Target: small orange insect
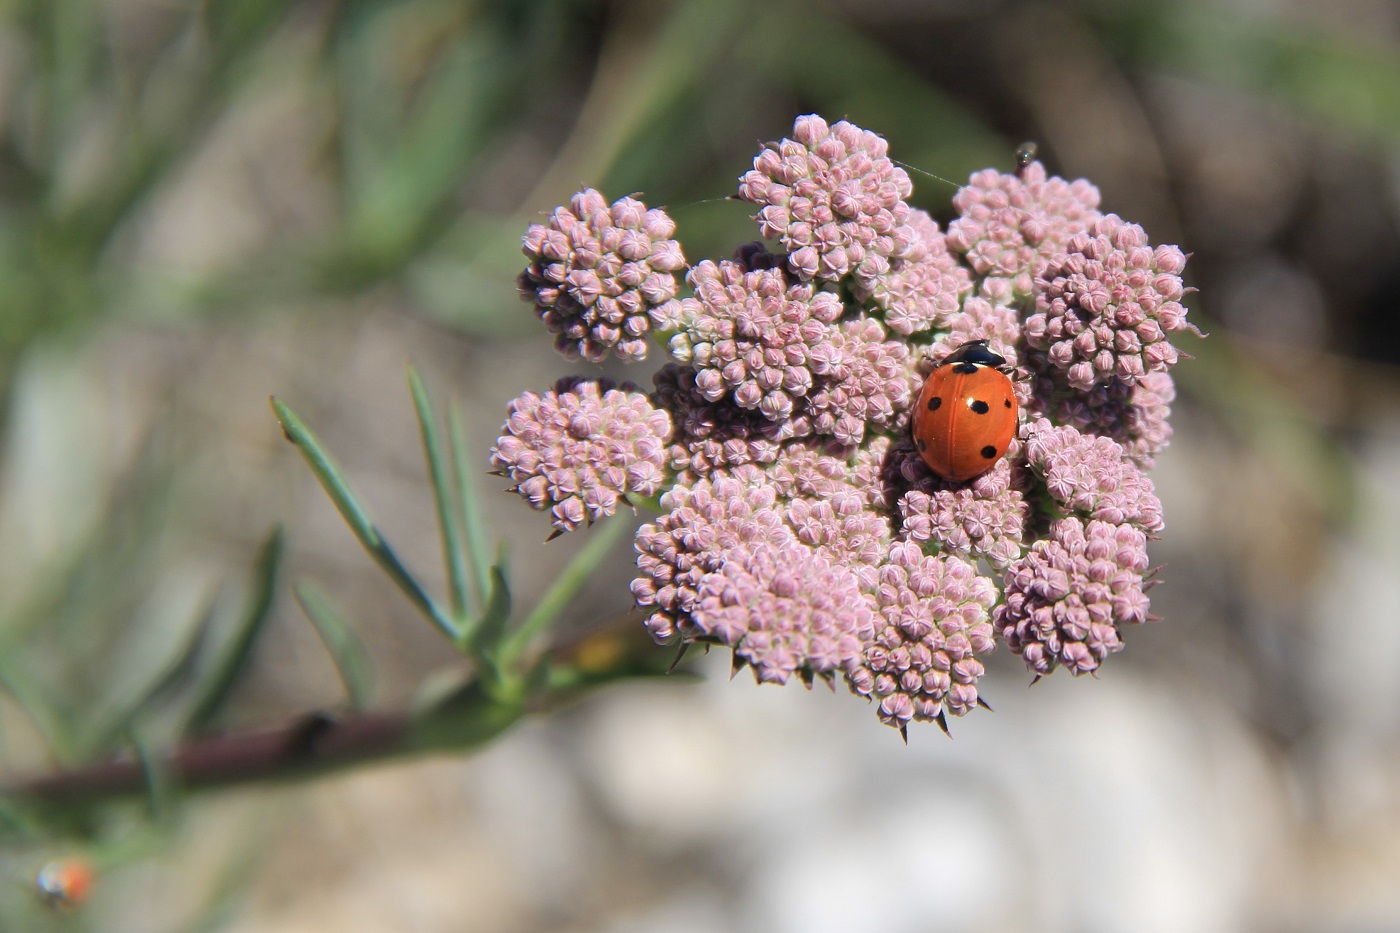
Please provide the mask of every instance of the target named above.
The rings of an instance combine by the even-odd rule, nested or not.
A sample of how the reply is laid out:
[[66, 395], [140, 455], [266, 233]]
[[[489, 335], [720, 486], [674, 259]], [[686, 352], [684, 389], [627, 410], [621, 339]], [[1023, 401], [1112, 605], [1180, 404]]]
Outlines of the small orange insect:
[[84, 903], [90, 894], [97, 875], [91, 863], [82, 857], [73, 856], [49, 862], [40, 869], [35, 881], [39, 895], [49, 905], [55, 907], [77, 907]]
[[971, 479], [987, 471], [1004, 455], [1017, 430], [1018, 407], [1011, 381], [999, 368], [1005, 365], [1005, 359], [991, 350], [984, 339], [963, 344], [929, 375], [919, 396], [912, 418], [912, 436], [922, 459], [936, 473], [946, 479], [959, 482]]

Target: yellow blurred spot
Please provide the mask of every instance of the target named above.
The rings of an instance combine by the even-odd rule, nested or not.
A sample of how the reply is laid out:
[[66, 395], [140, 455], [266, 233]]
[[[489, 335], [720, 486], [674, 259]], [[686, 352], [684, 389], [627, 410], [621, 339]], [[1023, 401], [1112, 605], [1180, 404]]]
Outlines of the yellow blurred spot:
[[585, 672], [595, 673], [615, 667], [622, 659], [625, 653], [622, 638], [615, 634], [604, 634], [593, 636], [583, 641], [578, 647], [574, 657], [575, 668]]

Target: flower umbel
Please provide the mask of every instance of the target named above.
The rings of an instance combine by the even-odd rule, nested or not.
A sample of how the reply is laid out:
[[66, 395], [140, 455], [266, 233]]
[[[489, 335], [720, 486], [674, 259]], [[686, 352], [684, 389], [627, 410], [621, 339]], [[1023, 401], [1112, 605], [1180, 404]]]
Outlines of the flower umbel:
[[1148, 567], [1145, 533], [1132, 525], [1067, 518], [1053, 523], [1048, 537], [1035, 542], [1027, 555], [1010, 568], [1006, 576], [1005, 602], [995, 611], [996, 627], [1011, 649], [1024, 657], [1028, 667], [1039, 677], [1062, 665], [1077, 676], [1097, 670], [1108, 654], [1121, 650], [1123, 625], [1146, 622], [1148, 605], [1144, 575]]
[[1010, 461], [1003, 460], [987, 473], [968, 483], [952, 483], [940, 479], [923, 469], [919, 471], [926, 478], [903, 495], [898, 502], [902, 536], [919, 544], [929, 543], [945, 551], [971, 559], [984, 559], [996, 568], [1003, 568], [1020, 556], [1028, 513], [1023, 492], [1014, 486]]
[[1108, 438], [1084, 435], [1071, 426], [1054, 427], [1044, 419], [1025, 426], [1025, 455], [1028, 464], [1042, 476], [1047, 492], [1059, 508], [1067, 512], [1117, 524], [1130, 523], [1149, 533], [1163, 527], [1160, 504], [1151, 482], [1127, 456], [1122, 446]]
[[668, 412], [652, 407], [647, 397], [628, 384], [615, 389], [610, 381], [566, 378], [541, 396], [527, 391], [512, 402], [503, 432], [492, 452], [492, 463], [515, 483], [515, 489], [537, 509], [549, 508], [554, 528], [563, 532], [615, 513], [622, 498], [632, 494], [644, 497], [656, 495], [664, 481], [665, 445], [672, 431]]
[[546, 224], [533, 224], [523, 237], [523, 250], [530, 262], [517, 281], [523, 298], [533, 302], [537, 314], [556, 339], [556, 348], [569, 358], [600, 362], [611, 353], [628, 362], [646, 358], [648, 332], [670, 326], [678, 309], [676, 272], [686, 267], [679, 243], [671, 238], [676, 224], [660, 209], [648, 209], [641, 201], [624, 197], [609, 206], [601, 194], [588, 188], [573, 197], [568, 207], [557, 207]]
[[829, 677], [857, 660], [874, 627], [874, 614], [851, 569], [792, 539], [777, 545], [770, 543], [740, 550], [701, 580], [692, 614], [698, 625], [734, 648], [736, 663], [749, 664], [760, 682], [784, 683], [797, 672]]
[[[563, 531], [616, 511], [621, 499], [661, 511], [637, 531], [634, 597], [658, 643], [722, 645], [762, 683], [843, 681], [871, 701], [880, 720], [904, 732], [910, 722], [946, 722], [983, 704], [983, 657], [1003, 641], [1037, 678], [1063, 666], [1076, 675], [1094, 672], [1123, 645], [1129, 627], [1150, 620], [1148, 540], [1163, 529], [1162, 508], [1147, 472], [1170, 440], [1171, 368], [1184, 356], [1168, 338], [1194, 329], [1185, 319], [1184, 253], [1175, 246], [1151, 245], [1143, 229], [1099, 210], [1099, 193], [1089, 182], [1052, 177], [1039, 162], [977, 173], [952, 201], [958, 216], [945, 228], [907, 203], [913, 187], [879, 135], [811, 115], [798, 118], [789, 138], [765, 146], [740, 182], [740, 198], [756, 206], [761, 243], [742, 245], [729, 260], [699, 262], [686, 276], [692, 295], [677, 297], [675, 274], [685, 265], [669, 219], [629, 198], [610, 205], [589, 189], [525, 237], [531, 265], [520, 281], [564, 350], [586, 358], [640, 359], [648, 337], [664, 341], [673, 361], [656, 374], [652, 395], [604, 381], [567, 380], [542, 396], [527, 392], [514, 402], [493, 461]], [[926, 375], [972, 340], [1003, 358], [1024, 418], [1004, 457], [981, 475], [958, 483], [932, 473], [910, 441], [911, 406]]]
[[832, 126], [814, 114], [797, 119], [792, 138], [768, 144], [754, 160], [754, 168], [740, 179], [739, 198], [761, 206], [756, 218], [763, 238], [778, 241], [788, 254], [788, 267], [801, 279], [841, 280], [849, 275], [868, 278], [889, 267], [884, 261], [912, 254], [917, 234], [907, 226], [912, 212], [905, 200], [913, 190], [908, 174], [888, 159], [885, 139], [842, 120]]
[[972, 288], [970, 273], [949, 249], [947, 239], [933, 219], [925, 211], [913, 210], [904, 229], [912, 241], [902, 257], [889, 260], [877, 255], [866, 259], [867, 272], [854, 281], [856, 297], [861, 301], [871, 300], [883, 313], [884, 321], [891, 330], [906, 336], [934, 329], [943, 329], [959, 310], [961, 298]]
[[985, 669], [977, 657], [994, 649], [993, 636], [988, 614], [997, 596], [992, 580], [978, 575], [973, 566], [957, 557], [927, 557], [912, 542], [893, 545], [887, 562], [881, 567], [876, 597], [881, 621], [859, 664], [848, 673], [853, 691], [878, 701], [877, 712], [883, 722], [903, 729], [910, 720], [944, 723], [944, 711], [963, 716], [978, 703], [977, 683]]
[[1131, 385], [1148, 373], [1164, 372], [1178, 362], [1179, 354], [1166, 335], [1196, 329], [1186, 321], [1186, 311], [1179, 301], [1186, 293], [1180, 276], [1186, 256], [1176, 246], [1151, 247], [1142, 228], [1110, 214], [1092, 221], [1086, 232], [1069, 237], [1064, 249], [1040, 268], [1037, 279], [1036, 312], [1026, 320], [1024, 331], [1028, 345], [1044, 352], [1050, 364], [1064, 373], [1067, 383], [1085, 394], [1112, 378]]
[[1155, 456], [1168, 445], [1172, 432], [1169, 420], [1171, 403], [1175, 398], [1174, 380], [1167, 372], [1152, 372], [1141, 377], [1132, 385], [1115, 378], [1095, 387], [1087, 393], [1068, 393], [1059, 400], [1056, 410], [1058, 420], [1086, 432], [1111, 438], [1123, 445], [1128, 455], [1142, 468], [1151, 469], [1155, 464]]
[[740, 408], [760, 411], [769, 421], [787, 420], [794, 412], [794, 400], [805, 396], [818, 378], [832, 373], [842, 361], [841, 353], [828, 352], [832, 342], [830, 326], [842, 315], [842, 304], [834, 293], [815, 290], [810, 284], [790, 283], [781, 268], [750, 270], [738, 262], [706, 260], [695, 267], [687, 278], [696, 296], [680, 302], [681, 331], [670, 341], [671, 353], [677, 362], [695, 368], [695, 388], [711, 403], [728, 397]]
[[1013, 176], [989, 169], [976, 173], [952, 199], [960, 215], [949, 227], [948, 244], [963, 254], [975, 274], [991, 281], [994, 288], [1007, 287], [1018, 295], [1028, 295], [1041, 268], [1075, 234], [1084, 231], [1098, 215], [1099, 191], [1083, 179], [1072, 182], [1048, 176], [1040, 162], [1032, 162]]

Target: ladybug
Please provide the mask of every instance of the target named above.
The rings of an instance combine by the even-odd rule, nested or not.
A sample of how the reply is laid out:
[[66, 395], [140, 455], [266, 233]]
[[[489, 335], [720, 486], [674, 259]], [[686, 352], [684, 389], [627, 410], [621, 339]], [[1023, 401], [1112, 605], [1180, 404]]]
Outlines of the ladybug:
[[48, 906], [71, 908], [81, 906], [87, 899], [96, 880], [95, 870], [87, 860], [78, 855], [49, 862], [37, 874], [36, 885], [39, 896]]
[[1017, 429], [1018, 407], [1011, 381], [1000, 369], [1007, 361], [989, 348], [986, 339], [963, 344], [929, 375], [920, 393], [912, 418], [913, 439], [922, 459], [933, 471], [945, 479], [959, 482], [971, 479], [987, 471], [1004, 455]]

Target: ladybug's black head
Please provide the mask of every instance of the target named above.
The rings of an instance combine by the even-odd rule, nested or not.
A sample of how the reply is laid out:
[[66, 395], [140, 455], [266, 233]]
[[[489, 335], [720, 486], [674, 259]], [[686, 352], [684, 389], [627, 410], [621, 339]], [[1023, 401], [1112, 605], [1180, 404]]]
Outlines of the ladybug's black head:
[[965, 363], [988, 366], [992, 368], [1000, 368], [1006, 364], [1005, 358], [996, 353], [989, 348], [987, 340], [976, 340], [963, 344], [944, 360], [944, 364]]

